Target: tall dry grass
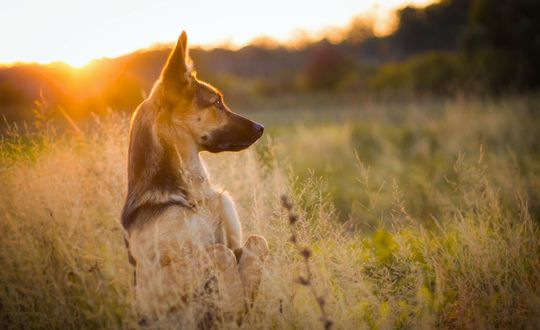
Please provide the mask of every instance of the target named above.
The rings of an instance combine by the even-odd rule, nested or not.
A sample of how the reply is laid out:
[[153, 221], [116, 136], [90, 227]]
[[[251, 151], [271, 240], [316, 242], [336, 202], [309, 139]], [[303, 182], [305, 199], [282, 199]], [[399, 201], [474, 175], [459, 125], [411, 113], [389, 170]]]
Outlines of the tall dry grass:
[[[289, 194], [300, 217], [296, 227], [299, 244], [310, 244], [313, 285], [325, 298], [325, 308], [335, 328], [536, 328], [540, 326], [540, 234], [533, 206], [537, 201], [539, 163], [533, 135], [535, 119], [525, 99], [502, 104], [482, 103], [456, 103], [426, 113], [413, 107], [404, 113], [366, 111], [360, 120], [351, 116], [341, 122], [307, 125], [274, 131], [272, 139], [260, 144], [258, 148], [235, 154], [205, 155], [213, 180], [233, 194], [245, 232], [265, 235], [271, 248], [259, 295], [242, 328], [321, 328], [318, 303], [296, 280], [304, 270], [303, 260], [291, 243], [287, 215], [280, 206], [280, 195]], [[126, 188], [127, 118], [112, 116], [81, 135], [46, 133], [23, 135], [12, 133], [0, 145], [0, 328], [137, 328], [138, 315], [133, 306], [132, 271], [128, 262], [118, 219]], [[335, 207], [333, 194], [342, 188], [348, 191]], [[339, 204], [346, 200], [354, 206], [349, 214]], [[492, 142], [483, 149], [478, 146], [486, 139]], [[514, 144], [523, 150], [505, 150]]]

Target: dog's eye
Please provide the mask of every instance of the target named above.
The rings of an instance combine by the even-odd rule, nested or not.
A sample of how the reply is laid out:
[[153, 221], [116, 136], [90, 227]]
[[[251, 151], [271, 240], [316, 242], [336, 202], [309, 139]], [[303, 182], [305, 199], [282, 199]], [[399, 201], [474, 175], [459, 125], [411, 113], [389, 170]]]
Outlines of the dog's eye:
[[216, 100], [214, 103], [214, 107], [218, 109], [219, 110], [223, 110], [224, 107], [223, 106], [222, 100], [220, 99]]

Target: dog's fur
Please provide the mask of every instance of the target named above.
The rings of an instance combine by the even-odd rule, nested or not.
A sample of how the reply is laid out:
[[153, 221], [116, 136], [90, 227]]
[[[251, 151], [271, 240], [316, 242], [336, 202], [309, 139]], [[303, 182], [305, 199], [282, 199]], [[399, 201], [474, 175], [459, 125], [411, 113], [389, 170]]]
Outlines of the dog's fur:
[[126, 235], [129, 257], [136, 270], [136, 293], [138, 301], [147, 307], [144, 312], [155, 315], [173, 310], [193, 297], [208, 284], [211, 278], [217, 279], [221, 296], [227, 297], [232, 312], [236, 313], [254, 298], [260, 279], [263, 261], [267, 252], [267, 242], [260, 236], [251, 236], [243, 247], [242, 231], [234, 203], [229, 194], [211, 185], [199, 152], [239, 151], [250, 146], [262, 135], [263, 127], [230, 111], [223, 101], [223, 96], [216, 88], [197, 79], [187, 53], [187, 36], [183, 31], [149, 97], [141, 104], [133, 115], [131, 123], [128, 163], [128, 192], [121, 219]]

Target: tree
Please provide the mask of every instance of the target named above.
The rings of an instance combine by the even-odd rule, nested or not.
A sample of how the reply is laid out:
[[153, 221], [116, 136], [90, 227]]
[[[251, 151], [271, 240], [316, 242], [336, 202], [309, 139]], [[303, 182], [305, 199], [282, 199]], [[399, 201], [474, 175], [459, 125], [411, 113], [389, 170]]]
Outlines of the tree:
[[488, 62], [498, 62], [500, 65], [485, 69], [497, 72], [493, 76], [492, 86], [496, 88], [502, 88], [501, 83], [510, 84], [519, 89], [538, 87], [540, 83], [540, 1], [536, 0], [474, 0], [470, 14], [470, 22], [464, 43], [465, 49], [471, 58], [475, 59], [476, 63], [480, 64]]
[[336, 90], [352, 67], [352, 63], [340, 49], [325, 40], [323, 40], [310, 51], [309, 58], [305, 73], [307, 87], [312, 90]]
[[460, 41], [466, 29], [469, 9], [471, 4], [471, 0], [445, 0], [428, 6], [423, 8], [409, 7], [398, 10], [398, 25], [396, 30], [391, 37], [391, 40], [398, 46], [399, 50], [403, 52], [405, 56], [431, 50], [455, 50], [459, 48]]

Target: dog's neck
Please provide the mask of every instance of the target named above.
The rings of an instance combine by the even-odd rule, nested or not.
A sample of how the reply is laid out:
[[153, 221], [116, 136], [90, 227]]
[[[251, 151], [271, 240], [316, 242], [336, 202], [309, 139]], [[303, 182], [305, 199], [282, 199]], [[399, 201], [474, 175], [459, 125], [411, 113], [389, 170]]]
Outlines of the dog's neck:
[[190, 143], [184, 143], [183, 141], [179, 140], [174, 147], [177, 159], [175, 160], [171, 160], [176, 167], [179, 174], [183, 176], [186, 186], [185, 188], [189, 196], [193, 199], [198, 199], [205, 198], [207, 192], [210, 187], [209, 178], [206, 168], [202, 159], [201, 159], [197, 145]]
[[206, 199], [211, 188], [206, 170], [199, 153], [198, 147], [189, 136], [159, 136], [153, 122], [144, 117], [149, 114], [142, 111], [135, 115], [132, 128], [129, 155], [128, 176], [128, 209], [136, 208], [140, 205], [147, 204], [152, 204], [168, 203], [170, 199], [177, 200], [185, 200], [186, 204], [197, 204], [199, 200]]

